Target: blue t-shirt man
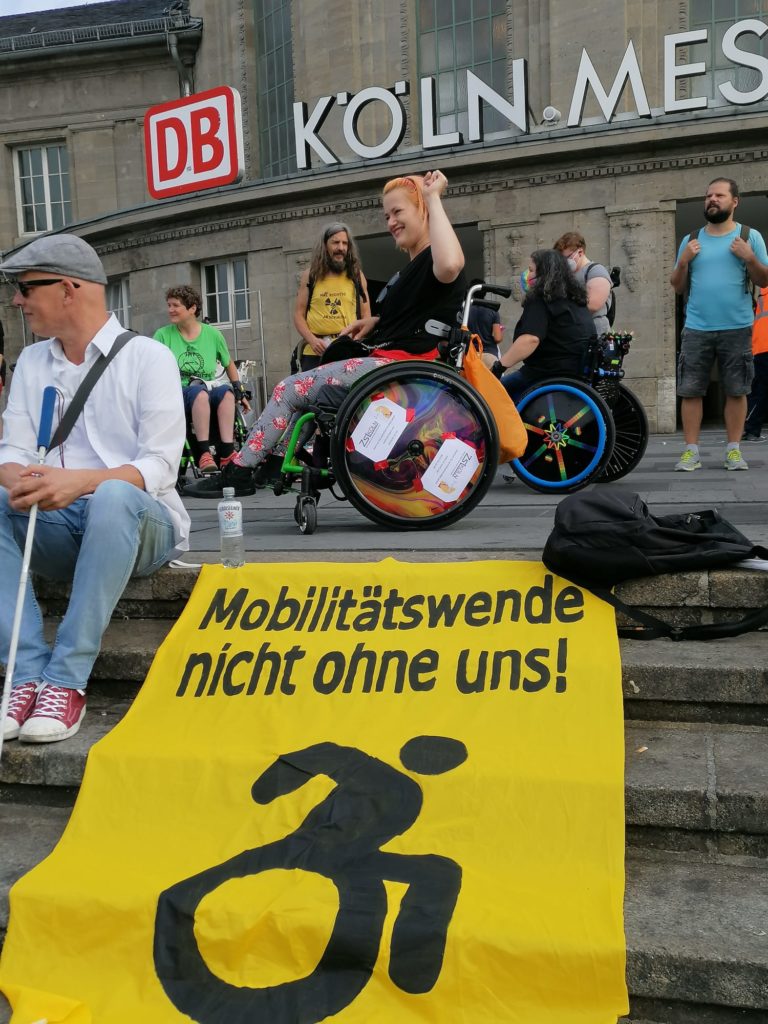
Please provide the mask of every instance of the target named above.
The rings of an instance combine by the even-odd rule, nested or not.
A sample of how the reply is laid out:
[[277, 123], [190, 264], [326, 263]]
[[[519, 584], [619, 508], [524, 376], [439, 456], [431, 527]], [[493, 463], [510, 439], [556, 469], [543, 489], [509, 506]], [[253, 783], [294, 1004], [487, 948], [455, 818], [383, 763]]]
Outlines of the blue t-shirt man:
[[685, 322], [681, 335], [677, 380], [685, 448], [674, 469], [691, 472], [702, 468], [698, 445], [703, 411], [703, 398], [708, 391], [713, 364], [717, 361], [721, 389], [725, 397], [723, 416], [727, 440], [724, 467], [728, 470], [747, 470], [748, 466], [741, 453], [740, 446], [754, 371], [751, 340], [753, 315], [751, 294], [753, 285], [768, 286], [768, 254], [761, 233], [750, 229], [742, 238], [742, 227], [734, 218], [740, 201], [738, 183], [731, 179], [719, 177], [709, 183], [704, 200], [703, 213], [707, 224], [694, 235], [687, 235], [680, 245], [670, 283], [679, 296], [688, 292]]
[[[710, 235], [703, 228], [696, 237], [702, 249], [689, 265], [690, 287], [686, 308], [685, 327], [690, 330], [707, 331], [731, 330], [751, 327], [754, 316], [751, 292], [747, 279], [744, 261], [731, 252], [731, 245], [740, 234], [741, 225], [737, 223], [733, 231], [724, 235]], [[768, 265], [768, 252], [761, 233], [750, 228], [748, 242], [760, 263]], [[691, 237], [687, 234], [681, 242], [677, 256], [678, 262]]]

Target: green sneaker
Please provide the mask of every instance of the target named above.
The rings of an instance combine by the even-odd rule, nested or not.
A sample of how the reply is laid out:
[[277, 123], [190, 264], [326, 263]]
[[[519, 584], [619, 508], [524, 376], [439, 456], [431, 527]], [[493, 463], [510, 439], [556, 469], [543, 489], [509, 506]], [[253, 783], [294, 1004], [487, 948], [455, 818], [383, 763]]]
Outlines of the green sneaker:
[[701, 469], [701, 463], [697, 452], [692, 449], [687, 448], [683, 453], [680, 459], [675, 466], [675, 471], [685, 471], [690, 472], [696, 470]]
[[748, 464], [743, 458], [739, 448], [734, 448], [727, 451], [724, 465], [727, 470], [748, 470]]

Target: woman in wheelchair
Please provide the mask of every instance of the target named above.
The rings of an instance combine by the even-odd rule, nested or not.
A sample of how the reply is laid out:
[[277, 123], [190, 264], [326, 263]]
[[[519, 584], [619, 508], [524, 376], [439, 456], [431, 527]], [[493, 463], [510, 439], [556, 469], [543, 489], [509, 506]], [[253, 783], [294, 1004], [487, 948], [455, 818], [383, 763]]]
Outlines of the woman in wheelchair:
[[[203, 306], [200, 294], [189, 285], [171, 287], [165, 294], [170, 324], [157, 330], [154, 337], [171, 350], [177, 360], [181, 376], [185, 410], [194, 430], [195, 459], [202, 474], [216, 473], [218, 467], [209, 449], [211, 432], [211, 414], [216, 413], [219, 441], [217, 448], [220, 467], [224, 467], [232, 460], [234, 449], [235, 402], [239, 402], [246, 411], [249, 407], [235, 365], [231, 359], [224, 336], [214, 327], [197, 319]], [[217, 370], [217, 361], [224, 367], [230, 384], [213, 385]]]
[[[528, 270], [521, 275], [525, 295], [522, 314], [515, 328], [512, 344], [494, 366], [494, 371], [501, 379], [511, 398], [516, 401], [532, 385], [551, 377], [580, 377], [583, 373], [589, 346], [596, 338], [594, 321], [588, 309], [585, 288], [574, 277], [565, 258], [557, 250], [537, 250], [531, 255]], [[504, 372], [522, 360], [524, 366], [512, 372]]]
[[379, 297], [379, 315], [357, 320], [344, 329], [342, 337], [329, 347], [328, 354], [332, 359], [334, 349], [340, 353], [336, 360], [284, 379], [276, 386], [271, 399], [252, 428], [242, 449], [224, 466], [219, 476], [195, 481], [185, 487], [183, 494], [199, 497], [220, 497], [224, 487], [234, 487], [236, 495], [255, 494], [256, 485], [267, 482], [274, 471], [269, 461], [292, 426], [327, 384], [348, 387], [363, 375], [396, 360], [437, 359], [436, 338], [424, 329], [429, 320], [453, 322], [467, 288], [462, 249], [443, 207], [441, 197], [448, 182], [442, 172], [435, 170], [423, 176], [413, 175], [392, 179], [384, 186], [382, 202], [385, 221], [397, 247], [409, 256], [409, 264], [391, 279]]

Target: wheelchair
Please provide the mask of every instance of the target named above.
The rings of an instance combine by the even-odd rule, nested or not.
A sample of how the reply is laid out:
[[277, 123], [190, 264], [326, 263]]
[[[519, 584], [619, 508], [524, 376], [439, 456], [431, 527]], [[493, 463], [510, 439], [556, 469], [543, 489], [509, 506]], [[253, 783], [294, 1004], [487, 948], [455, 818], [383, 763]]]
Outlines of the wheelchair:
[[[321, 492], [327, 489], [336, 500], [346, 500], [375, 524], [394, 529], [438, 529], [453, 524], [471, 512], [485, 495], [494, 479], [498, 463], [499, 443], [495, 421], [484, 399], [459, 374], [471, 335], [466, 325], [470, 305], [475, 301], [498, 310], [499, 303], [482, 297], [488, 295], [510, 296], [511, 288], [494, 285], [474, 285], [468, 292], [455, 326], [429, 321], [425, 330], [434, 336], [444, 362], [421, 360], [398, 361], [378, 368], [356, 381], [349, 390], [328, 385], [317, 402], [293, 424], [285, 455], [271, 484], [276, 495], [298, 490], [293, 516], [302, 534], [313, 534], [317, 527], [317, 507]], [[326, 360], [347, 358], [354, 343], [344, 338], [330, 345]]]
[[517, 478], [532, 489], [544, 493], [566, 494], [580, 489], [591, 483], [605, 483], [621, 479], [637, 466], [646, 450], [649, 431], [647, 417], [640, 401], [621, 381], [624, 376], [623, 361], [630, 349], [632, 334], [628, 332], [611, 332], [600, 337], [590, 348], [582, 378], [562, 377], [544, 381], [529, 388], [516, 404], [528, 432], [528, 444], [522, 456], [511, 463]]
[[[190, 414], [186, 416], [186, 435], [177, 475], [176, 490], [181, 493], [190, 473], [195, 480], [201, 476], [195, 457], [194, 432]], [[239, 450], [245, 442], [248, 431], [240, 404], [236, 400], [233, 437], [235, 450]], [[210, 420], [210, 431], [209, 438], [210, 446], [213, 450], [220, 444], [218, 417], [212, 413]], [[243, 396], [250, 401], [252, 395], [249, 390], [243, 390]], [[199, 381], [204, 383], [200, 378], [190, 378], [190, 382]]]

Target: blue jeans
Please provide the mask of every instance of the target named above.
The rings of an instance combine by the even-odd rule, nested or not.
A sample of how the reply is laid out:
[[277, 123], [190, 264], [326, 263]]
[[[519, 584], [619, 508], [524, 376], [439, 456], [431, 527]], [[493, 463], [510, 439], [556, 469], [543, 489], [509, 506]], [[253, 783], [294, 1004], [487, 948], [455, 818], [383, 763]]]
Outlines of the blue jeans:
[[523, 366], [519, 370], [505, 373], [500, 381], [515, 404], [529, 388], [547, 379], [551, 379], [555, 375]]
[[[71, 596], [52, 650], [43, 637], [43, 620], [31, 583], [27, 582], [13, 684], [39, 681], [82, 690], [86, 685], [112, 613], [131, 575], [147, 576], [164, 564], [174, 546], [174, 530], [166, 508], [144, 491], [125, 481], [109, 480], [101, 483], [91, 497], [78, 499], [65, 509], [38, 512], [30, 567], [32, 571], [51, 580], [72, 581]], [[7, 664], [29, 514], [11, 509], [7, 489], [0, 487], [0, 661]]]

